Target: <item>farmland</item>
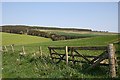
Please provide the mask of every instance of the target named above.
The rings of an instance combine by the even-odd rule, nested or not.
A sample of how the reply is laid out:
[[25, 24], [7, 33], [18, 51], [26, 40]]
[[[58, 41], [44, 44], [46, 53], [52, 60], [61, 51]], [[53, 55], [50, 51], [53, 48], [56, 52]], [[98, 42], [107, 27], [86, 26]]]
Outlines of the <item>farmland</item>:
[[8, 45], [12, 44], [19, 45], [22, 43], [22, 44], [26, 44], [37, 43], [42, 42], [51, 41], [51, 40], [47, 38], [42, 38], [44, 37], [40, 38], [42, 37], [30, 36], [26, 35], [14, 34], [4, 33], [0, 33], [0, 35], [4, 36], [2, 38], [3, 43], [2, 41], [2, 45]]
[[103, 35], [116, 35], [116, 33], [111, 33], [100, 31], [93, 31], [90, 29], [82, 29], [66, 28], [58, 28], [42, 27], [38, 26], [40, 27], [31, 26], [19, 25], [14, 26], [16, 25], [12, 26], [14, 25], [5, 25], [7, 26], [0, 26], [1, 27], [2, 27], [2, 32], [12, 33], [17, 34], [25, 34], [35, 36], [49, 38], [53, 40], [53, 41], [64, 40], [72, 39], [85, 38], [98, 36]]
[[[50, 58], [48, 48], [48, 46], [104, 46], [102, 45], [107, 46], [107, 45], [116, 41], [118, 41], [118, 35], [100, 35], [98, 36], [94, 34], [96, 36], [92, 37], [77, 39], [66, 40], [56, 41], [52, 41], [51, 39], [47, 38], [33, 36], [27, 35], [21, 34], [23, 35], [17, 34], [4, 33], [0, 33], [1, 34], [2, 34], [2, 41], [3, 45], [7, 45], [14, 44], [15, 48], [14, 46], [15, 51], [14, 54], [11, 50], [11, 47], [9, 46], [7, 47], [9, 51], [10, 52], [4, 52], [2, 56], [3, 56], [3, 63], [2, 74], [3, 78], [108, 78], [108, 67], [98, 67], [93, 70], [89, 72], [84, 72], [83, 67], [85, 67], [80, 64], [77, 64], [73, 66], [70, 62], [68, 66], [64, 64], [66, 63], [64, 62], [62, 62], [58, 64], [54, 64]], [[39, 46], [41, 46], [42, 50], [42, 57], [36, 58], [38, 59], [33, 59], [32, 55], [37, 51]], [[21, 59], [18, 57], [20, 57], [19, 54], [22, 48], [23, 45], [27, 54], [27, 56], [26, 56]], [[116, 47], [118, 52], [119, 52], [120, 49], [117, 49], [120, 47]], [[116, 54], [119, 56], [120, 56], [118, 53]], [[120, 74], [120, 73], [118, 73], [118, 77]], [[58, 34], [62, 34], [64, 33], [60, 33]], [[117, 44], [114, 46], [118, 46]], [[73, 35], [72, 32], [71, 35]], [[90, 53], [93, 54], [95, 53]]]

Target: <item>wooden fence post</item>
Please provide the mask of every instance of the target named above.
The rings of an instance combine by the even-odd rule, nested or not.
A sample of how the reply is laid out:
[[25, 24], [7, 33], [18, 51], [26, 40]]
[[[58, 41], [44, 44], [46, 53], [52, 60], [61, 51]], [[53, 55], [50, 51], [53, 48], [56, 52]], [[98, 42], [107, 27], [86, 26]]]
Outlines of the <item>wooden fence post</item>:
[[68, 46], [65, 46], [65, 50], [66, 58], [66, 65], [68, 65]]
[[108, 50], [109, 56], [108, 55], [109, 61], [110, 74], [111, 77], [114, 78], [116, 77], [116, 73], [115, 64], [115, 50], [113, 44], [109, 44], [108, 46]]
[[39, 52], [42, 57], [42, 49], [40, 45], [39, 47]]
[[11, 47], [12, 52], [14, 52], [14, 49], [12, 44]]
[[25, 49], [23, 45], [22, 48], [22, 52], [25, 53]]
[[8, 50], [6, 46], [4, 46], [5, 51], [8, 52]]

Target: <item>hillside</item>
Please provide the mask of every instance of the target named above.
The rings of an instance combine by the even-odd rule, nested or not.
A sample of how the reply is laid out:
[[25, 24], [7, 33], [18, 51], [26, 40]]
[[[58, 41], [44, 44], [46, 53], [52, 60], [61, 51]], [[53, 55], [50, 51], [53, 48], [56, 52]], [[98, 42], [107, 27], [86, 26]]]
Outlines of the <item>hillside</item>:
[[51, 39], [40, 37], [33, 36], [27, 35], [14, 34], [10, 33], [12, 34], [8, 33], [6, 33], [0, 32], [0, 35], [2, 35], [2, 45], [9, 45], [12, 44], [19, 45], [23, 44], [21, 45], [26, 44], [37, 43], [48, 42], [46, 41], [51, 41]]
[[58, 28], [46, 27], [36, 26], [38, 27], [34, 26], [30, 26], [18, 25], [5, 25], [0, 27], [2, 27], [2, 32], [12, 33], [19, 34], [25, 34], [35, 36], [43, 37], [52, 39], [54, 41], [62, 40], [75, 39], [86, 38], [98, 36], [105, 35], [115, 35], [118, 33], [112, 33], [105, 31], [107, 32], [103, 31], [93, 31], [90, 29], [83, 29], [67, 28]]
[[[9, 52], [4, 52], [2, 56], [3, 56], [2, 64], [3, 62], [2, 70], [2, 74], [3, 78], [108, 78], [108, 67], [99, 67], [89, 72], [84, 72], [83, 67], [86, 65], [77, 64], [74, 66], [69, 63], [69, 66], [65, 65], [65, 62], [61, 62], [58, 64], [53, 63], [51, 59], [50, 58], [49, 53], [48, 46], [104, 46], [102, 45], [107, 46], [107, 45], [116, 41], [118, 41], [118, 36], [116, 35], [106, 35], [93, 37], [78, 39], [67, 40], [57, 41], [52, 41], [49, 39], [38, 37], [27, 35], [11, 34], [7, 33], [3, 33], [3, 38], [2, 43], [3, 41], [4, 45], [8, 45], [14, 43], [15, 45], [14, 44], [15, 53], [12, 52], [10, 46], [7, 46]], [[34, 60], [33, 58], [33, 54], [38, 51], [38, 47], [41, 46], [42, 50], [42, 57], [38, 58]], [[21, 52], [22, 46], [25, 46], [25, 50], [27, 54], [25, 57], [20, 58], [19, 53]], [[93, 55], [97, 55], [100, 53], [95, 53], [88, 51], [82, 52], [85, 54]], [[120, 75], [119, 71], [118, 73], [118, 77]], [[118, 53], [116, 54], [119, 56], [120, 56]], [[120, 49], [117, 49], [117, 51], [120, 50]], [[116, 45], [115, 46], [119, 46], [117, 45]], [[117, 48], [119, 47], [115, 47]], [[38, 57], [37, 55], [36, 57]], [[20, 59], [20, 61], [18, 60]]]

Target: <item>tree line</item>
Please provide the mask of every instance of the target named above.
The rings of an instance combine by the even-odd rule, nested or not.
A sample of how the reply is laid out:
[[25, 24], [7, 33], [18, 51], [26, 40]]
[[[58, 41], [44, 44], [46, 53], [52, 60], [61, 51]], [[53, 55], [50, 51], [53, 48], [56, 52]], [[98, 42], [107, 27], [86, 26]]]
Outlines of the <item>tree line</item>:
[[[90, 37], [88, 36], [76, 36], [64, 35], [60, 35], [53, 33], [55, 34], [51, 33], [42, 31], [39, 30], [44, 29], [44, 30], [47, 29], [54, 29], [55, 30], [60, 28], [48, 28], [49, 27], [45, 28], [47, 27], [42, 28], [44, 27], [36, 27], [24, 26], [20, 25], [14, 26], [9, 25], [11, 26], [0, 26], [1, 29], [2, 27], [2, 32], [12, 33], [19, 34], [25, 34], [34, 36], [38, 36], [47, 38], [51, 38], [53, 41], [62, 40], [72, 39], [81, 38]], [[62, 28], [64, 29], [61, 28], [59, 29], [64, 30], [62, 29], [66, 30], [70, 30], [70, 29]], [[79, 30], [77, 31], [81, 30], [85, 31], [84, 29], [78, 29]], [[77, 30], [77, 29], [71, 29], [73, 30]], [[89, 30], [85, 30], [87, 31], [91, 31]]]

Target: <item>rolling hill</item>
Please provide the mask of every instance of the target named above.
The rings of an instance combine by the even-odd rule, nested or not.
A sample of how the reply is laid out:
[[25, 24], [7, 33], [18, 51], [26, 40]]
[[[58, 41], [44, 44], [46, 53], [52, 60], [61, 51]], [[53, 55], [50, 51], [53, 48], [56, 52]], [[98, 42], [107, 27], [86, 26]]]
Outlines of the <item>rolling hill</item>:
[[[3, 63], [2, 70], [2, 74], [3, 78], [108, 78], [108, 76], [107, 67], [104, 67], [96, 68], [92, 71], [88, 73], [84, 72], [82, 69], [82, 65], [80, 64], [73, 66], [72, 65], [66, 66], [64, 61], [58, 64], [54, 64], [51, 59], [50, 60], [48, 46], [104, 46], [102, 45], [107, 46], [107, 45], [116, 41], [118, 41], [118, 35], [105, 35], [92, 37], [81, 39], [64, 40], [58, 41], [52, 41], [48, 38], [39, 37], [27, 35], [21, 34], [23, 35], [18, 34], [2, 33], [0, 33], [1, 34], [3, 35], [3, 39], [2, 41], [4, 44], [5, 45], [15, 44], [14, 49], [15, 49], [15, 53], [14, 54], [11, 50], [11, 47], [7, 46], [9, 52], [4, 52], [2, 56], [3, 56], [2, 63]], [[38, 47], [41, 46], [42, 48], [43, 57], [40, 58], [35, 61], [34, 60], [32, 57], [33, 54], [38, 51]], [[22, 48], [22, 46], [25, 46], [25, 50], [28, 55], [25, 58], [24, 56], [21, 60], [19, 54]], [[87, 52], [92, 55], [96, 53], [91, 53]], [[118, 53], [117, 52], [118, 56], [120, 56]], [[120, 74], [119, 72], [118, 75]], [[117, 50], [119, 50], [118, 48]], [[20, 58], [20, 62], [19, 60]]]

